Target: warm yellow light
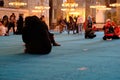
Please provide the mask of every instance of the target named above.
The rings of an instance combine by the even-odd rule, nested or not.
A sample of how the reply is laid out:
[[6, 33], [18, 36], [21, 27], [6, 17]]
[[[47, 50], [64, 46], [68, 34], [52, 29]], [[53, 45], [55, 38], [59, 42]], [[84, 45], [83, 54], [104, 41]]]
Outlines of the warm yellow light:
[[95, 6], [90, 6], [90, 8], [93, 8], [99, 10], [111, 10], [111, 8], [107, 8], [106, 6], [102, 5], [93, 5]]
[[67, 11], [67, 9], [65, 8], [60, 9], [63, 11]]
[[35, 9], [39, 9], [43, 10], [46, 9], [46, 10], [51, 8], [48, 6], [35, 6]]
[[71, 1], [70, 3], [66, 2], [62, 4], [62, 7], [78, 7], [78, 4], [74, 2], [72, 3]]
[[65, 11], [75, 11], [75, 9], [73, 8], [68, 9], [70, 8], [63, 8], [60, 10]]
[[97, 10], [111, 10], [111, 8], [100, 8]]
[[44, 12], [46, 12], [44, 11], [50, 9], [50, 7], [48, 6], [35, 6], [35, 10], [32, 10], [32, 12], [37, 12], [35, 13], [41, 12], [39, 13]]
[[91, 5], [90, 8], [93, 8], [99, 10], [111, 10], [111, 8], [107, 8], [106, 5], [101, 4], [100, 2], [96, 2], [96, 4], [95, 5]]
[[74, 0], [67, 0], [66, 2], [62, 3], [62, 9], [60, 10], [70, 12], [75, 10], [76, 6], [77, 8], [78, 6], [77, 2], [76, 4]]
[[50, 9], [50, 7], [48, 6], [49, 7], [45, 6], [44, 9]]
[[32, 10], [32, 12], [38, 13], [39, 12], [45, 12], [41, 10]]
[[90, 6], [90, 8], [98, 8], [96, 9], [102, 8], [106, 8], [106, 6], [102, 5], [96, 5], [94, 6]]
[[120, 4], [118, 3], [112, 3], [114, 4], [110, 4], [110, 6], [115, 7], [120, 6]]
[[77, 12], [70, 12], [69, 14], [79, 15], [81, 13]]
[[9, 5], [12, 6], [18, 7], [21, 6], [26, 6], [27, 4], [27, 3], [16, 1], [14, 2], [10, 2]]

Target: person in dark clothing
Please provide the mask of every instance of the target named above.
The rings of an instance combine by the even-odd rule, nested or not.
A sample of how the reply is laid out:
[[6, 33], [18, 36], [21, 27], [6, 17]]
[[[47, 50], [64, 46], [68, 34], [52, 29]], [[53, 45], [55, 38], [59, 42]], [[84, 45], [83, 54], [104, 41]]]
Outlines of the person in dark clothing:
[[22, 34], [22, 39], [25, 44], [25, 53], [36, 54], [48, 54], [50, 53], [52, 48], [51, 43], [49, 38], [49, 34], [47, 28], [46, 30], [46, 25], [36, 16], [29, 16], [25, 18], [25, 26], [23, 27]]
[[40, 19], [44, 24], [46, 28], [46, 29], [48, 32], [51, 43], [52, 44], [54, 45], [52, 46], [62, 46], [56, 42], [54, 38], [54, 34], [49, 32], [48, 27], [48, 26], [45, 21], [45, 16], [43, 14], [40, 18]]
[[8, 28], [7, 34], [9, 35], [9, 32], [12, 27], [13, 29], [13, 34], [15, 34], [15, 27], [16, 21], [16, 17], [14, 13], [11, 14], [13, 15], [10, 15], [9, 23]]
[[94, 39], [92, 38], [96, 37], [94, 30], [91, 28], [87, 28], [85, 31], [85, 39]]
[[87, 28], [92, 28], [93, 22], [91, 16], [88, 16], [87, 24]]
[[87, 23], [86, 21], [87, 24], [85, 30], [85, 39], [94, 39], [92, 38], [96, 37], [95, 31], [92, 29], [92, 26], [93, 24], [91, 16], [88, 16]]
[[23, 22], [23, 14], [19, 14], [19, 19], [17, 21], [17, 29], [15, 33], [16, 34], [22, 34]]

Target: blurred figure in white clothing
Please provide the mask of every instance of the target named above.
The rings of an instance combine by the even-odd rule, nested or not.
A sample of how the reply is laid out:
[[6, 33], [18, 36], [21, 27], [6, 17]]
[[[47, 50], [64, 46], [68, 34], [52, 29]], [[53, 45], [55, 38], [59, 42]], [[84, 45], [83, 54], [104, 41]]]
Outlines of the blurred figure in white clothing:
[[81, 33], [82, 35], [83, 24], [83, 20], [82, 16], [78, 16], [77, 21], [77, 33]]
[[0, 36], [5, 36], [6, 32], [6, 28], [5, 27], [2, 23], [2, 21], [0, 21]]

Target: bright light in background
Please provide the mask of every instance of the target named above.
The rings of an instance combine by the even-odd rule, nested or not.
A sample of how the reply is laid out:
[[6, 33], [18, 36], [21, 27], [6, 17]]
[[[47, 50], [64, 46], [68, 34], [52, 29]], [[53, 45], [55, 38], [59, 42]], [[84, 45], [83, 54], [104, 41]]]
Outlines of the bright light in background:
[[63, 0], [63, 3], [67, 1], [68, 0]]

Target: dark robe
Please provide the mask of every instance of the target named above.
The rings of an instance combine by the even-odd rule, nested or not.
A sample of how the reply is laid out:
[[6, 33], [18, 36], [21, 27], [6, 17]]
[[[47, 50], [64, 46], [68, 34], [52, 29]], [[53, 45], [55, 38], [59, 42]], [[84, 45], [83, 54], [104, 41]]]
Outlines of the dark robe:
[[39, 17], [38, 19], [34, 16], [30, 17], [26, 17], [29, 19], [27, 21], [26, 19], [25, 25], [26, 25], [23, 29], [22, 37], [23, 41], [25, 44], [26, 49], [25, 50], [26, 53], [41, 54], [46, 54], [50, 53], [52, 48], [51, 43], [49, 37], [48, 30], [46, 29], [46, 25], [42, 22], [39, 20]]

